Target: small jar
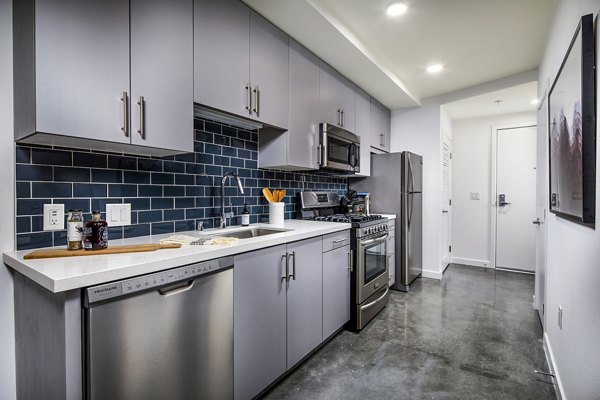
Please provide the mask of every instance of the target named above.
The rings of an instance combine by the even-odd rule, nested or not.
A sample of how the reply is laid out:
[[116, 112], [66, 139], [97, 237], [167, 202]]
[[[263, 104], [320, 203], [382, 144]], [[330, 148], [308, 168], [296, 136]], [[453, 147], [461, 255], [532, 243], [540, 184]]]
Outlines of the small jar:
[[92, 220], [86, 222], [84, 229], [84, 249], [89, 250], [98, 250], [108, 248], [108, 225], [106, 221], [101, 220], [101, 212], [95, 209], [92, 213]]
[[67, 250], [79, 250], [83, 248], [82, 242], [83, 238], [83, 215], [82, 210], [76, 210], [72, 209], [68, 210], [67, 227]]

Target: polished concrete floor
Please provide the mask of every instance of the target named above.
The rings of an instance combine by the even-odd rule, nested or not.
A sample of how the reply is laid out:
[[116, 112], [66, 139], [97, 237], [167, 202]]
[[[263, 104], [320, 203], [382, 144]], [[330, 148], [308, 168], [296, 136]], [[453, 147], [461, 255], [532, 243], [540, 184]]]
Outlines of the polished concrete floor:
[[532, 295], [534, 291], [534, 276], [459, 265], [451, 265], [446, 271], [442, 280], [419, 279], [412, 285], [409, 294], [393, 291], [388, 306], [359, 334], [343, 331], [265, 395], [266, 399], [533, 399], [538, 400], [555, 398], [553, 386], [548, 380], [535, 374], [534, 369], [548, 370], [543, 351], [541, 326], [532, 305]]

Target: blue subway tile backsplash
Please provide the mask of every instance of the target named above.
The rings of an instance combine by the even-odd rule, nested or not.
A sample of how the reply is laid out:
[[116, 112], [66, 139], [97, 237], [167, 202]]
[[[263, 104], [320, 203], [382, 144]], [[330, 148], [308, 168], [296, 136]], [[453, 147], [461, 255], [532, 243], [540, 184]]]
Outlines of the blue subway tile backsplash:
[[227, 180], [225, 193], [227, 201], [226, 210], [232, 208], [236, 216], [232, 224], [240, 224], [239, 218], [245, 202], [248, 206], [252, 223], [268, 220], [268, 204], [261, 194], [262, 187], [287, 189], [285, 218], [295, 218], [296, 193], [301, 190], [328, 190], [343, 193], [347, 186], [347, 179], [314, 172], [296, 173], [258, 169], [258, 133], [244, 130], [210, 121], [198, 119], [194, 121], [195, 152], [159, 158], [50, 147], [22, 145], [16, 145], [16, 179], [17, 209], [16, 230], [18, 250], [42, 247], [66, 245], [66, 231], [43, 232], [43, 203], [65, 204], [65, 209], [82, 209], [86, 220], [90, 219], [91, 210], [100, 210], [104, 213], [107, 203], [131, 203], [131, 226], [109, 228], [109, 238], [116, 239], [193, 230], [197, 221], [203, 221], [205, 227], [217, 226], [220, 213], [220, 182], [223, 174], [230, 171], [237, 172], [242, 178], [246, 195], [241, 196], [233, 180]]

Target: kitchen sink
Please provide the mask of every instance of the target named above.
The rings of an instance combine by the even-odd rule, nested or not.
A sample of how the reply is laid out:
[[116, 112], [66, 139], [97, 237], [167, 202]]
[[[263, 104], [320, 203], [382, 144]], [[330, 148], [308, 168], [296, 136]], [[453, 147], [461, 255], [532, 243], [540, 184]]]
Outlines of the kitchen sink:
[[250, 229], [239, 230], [228, 232], [221, 232], [213, 234], [216, 237], [234, 237], [240, 239], [251, 238], [280, 233], [289, 231], [289, 229], [282, 229], [260, 228], [248, 228]]

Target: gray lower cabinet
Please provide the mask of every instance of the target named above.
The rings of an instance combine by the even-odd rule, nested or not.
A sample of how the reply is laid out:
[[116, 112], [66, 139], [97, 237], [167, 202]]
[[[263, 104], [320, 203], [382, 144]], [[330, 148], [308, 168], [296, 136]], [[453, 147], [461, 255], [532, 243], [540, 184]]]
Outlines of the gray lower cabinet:
[[348, 131], [355, 132], [356, 107], [355, 98], [355, 85], [322, 61], [320, 66], [320, 95], [321, 121], [342, 127]]
[[301, 241], [246, 253], [235, 256], [234, 279], [234, 393], [235, 399], [251, 399], [321, 343], [322, 339], [322, 282], [321, 269], [322, 237], [317, 237]]
[[323, 340], [327, 339], [350, 320], [350, 287], [351, 259], [350, 246], [346, 245], [323, 253]]
[[194, 20], [194, 101], [209, 107], [285, 129], [288, 125], [288, 98], [289, 94], [288, 81], [288, 36], [237, 0], [195, 0]]
[[371, 146], [380, 150], [388, 152], [390, 151], [391, 128], [391, 114], [389, 110], [375, 99], [371, 97], [371, 128], [370, 130]]
[[389, 286], [392, 286], [395, 282], [396, 278], [395, 257], [396, 248], [395, 250], [395, 219], [393, 219], [388, 222], [388, 229], [389, 235], [387, 241], [388, 249], [389, 271]]
[[261, 132], [259, 136], [259, 168], [276, 168], [288, 170], [319, 169], [317, 153], [319, 129], [319, 121], [318, 116], [320, 112], [319, 103], [319, 59], [309, 51], [291, 38], [289, 44], [289, 130], [283, 133], [268, 131]]
[[[113, 0], [98, 2], [39, 0], [15, 2], [14, 13], [15, 27], [14, 83], [20, 89], [15, 92], [15, 139], [28, 143], [46, 144], [154, 155], [162, 155], [193, 151], [193, 93], [189, 86], [193, 76], [193, 0], [178, 0], [166, 3], [155, 0], [147, 2], [140, 0]], [[144, 109], [134, 104], [143, 96], [146, 100]]]
[[356, 134], [360, 136], [360, 172], [355, 175], [360, 176], [370, 176], [370, 138], [370, 121], [371, 117], [370, 102], [370, 96], [360, 88], [356, 87]]

